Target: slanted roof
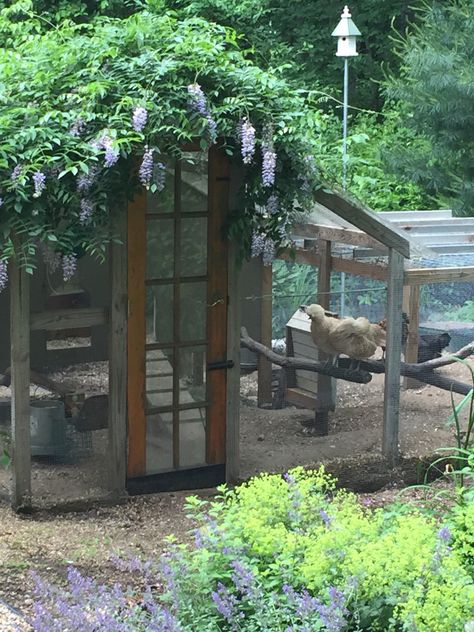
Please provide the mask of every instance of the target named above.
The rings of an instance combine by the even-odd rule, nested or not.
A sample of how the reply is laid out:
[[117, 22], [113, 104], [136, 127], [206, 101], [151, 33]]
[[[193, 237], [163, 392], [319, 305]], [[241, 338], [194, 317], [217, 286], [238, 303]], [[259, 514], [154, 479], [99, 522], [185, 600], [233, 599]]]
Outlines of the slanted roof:
[[[295, 234], [306, 234], [301, 230], [305, 227], [307, 237], [314, 226], [322, 227], [327, 226], [337, 230], [340, 237], [338, 241], [363, 245], [369, 245], [375, 248], [381, 244], [387, 248], [392, 248], [408, 259], [415, 257], [429, 257], [434, 258], [436, 254], [405, 231], [399, 228], [389, 218], [385, 219], [381, 213], [376, 213], [344, 192], [324, 186], [314, 194], [315, 201], [314, 210], [308, 215], [304, 215], [294, 230]], [[364, 233], [369, 239], [360, 239]], [[346, 232], [348, 238], [343, 238]]]

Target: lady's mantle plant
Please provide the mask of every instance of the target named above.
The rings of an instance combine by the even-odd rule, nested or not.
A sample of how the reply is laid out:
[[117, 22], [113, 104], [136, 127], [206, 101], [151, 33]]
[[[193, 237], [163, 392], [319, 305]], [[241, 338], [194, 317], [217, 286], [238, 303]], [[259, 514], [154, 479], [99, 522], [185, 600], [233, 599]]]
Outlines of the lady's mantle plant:
[[474, 580], [468, 554], [472, 554], [472, 539], [459, 538], [467, 522], [447, 515], [448, 524], [442, 527], [432, 518], [408, 506], [374, 511], [359, 505], [356, 495], [336, 490], [334, 481], [321, 470], [307, 472], [299, 468], [286, 475], [262, 475], [231, 491], [224, 490], [220, 500], [208, 503], [197, 498], [188, 499], [190, 513], [197, 523], [193, 544], [186, 546], [173, 545], [160, 560], [116, 559], [120, 568], [133, 574], [134, 583], [143, 585], [143, 590], [129, 592], [119, 587], [101, 587], [70, 569], [68, 589], [49, 587], [39, 581], [34, 626], [37, 632], [69, 631], [173, 632], [323, 632], [465, 632], [474, 626]]
[[[235, 32], [197, 18], [179, 20], [171, 14], [139, 13], [126, 19], [98, 18], [88, 24], [63, 23], [55, 28], [40, 30], [23, 25], [25, 36], [10, 40], [0, 53], [0, 258], [5, 263], [17, 249], [23, 264], [32, 272], [38, 245], [44, 243], [62, 256], [66, 277], [73, 270], [75, 258], [85, 252], [103, 256], [113, 234], [113, 218], [141, 185], [157, 193], [163, 186], [163, 155], [179, 156], [184, 143], [197, 140], [204, 151], [216, 143], [242, 164], [243, 179], [242, 196], [228, 223], [228, 235], [239, 242], [242, 257], [249, 253], [256, 240], [265, 244], [266, 261], [286, 239], [285, 230], [296, 202], [304, 207], [316, 182], [307, 157], [314, 153], [307, 134], [313, 116], [306, 103], [275, 74], [259, 69], [239, 47]], [[8, 31], [8, 13], [0, 12], [0, 32]], [[0, 284], [4, 285], [4, 264], [1, 265]]]

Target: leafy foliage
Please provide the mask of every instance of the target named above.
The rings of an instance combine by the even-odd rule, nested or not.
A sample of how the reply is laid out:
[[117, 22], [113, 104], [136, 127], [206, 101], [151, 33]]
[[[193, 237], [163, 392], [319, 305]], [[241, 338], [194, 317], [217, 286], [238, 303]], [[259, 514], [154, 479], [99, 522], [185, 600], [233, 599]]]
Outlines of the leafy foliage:
[[474, 202], [474, 134], [472, 125], [474, 72], [471, 60], [474, 53], [474, 23], [471, 0], [454, 0], [450, 2], [434, 2], [431, 7], [427, 5], [422, 13], [423, 20], [412, 32], [398, 42], [399, 55], [402, 61], [400, 76], [393, 76], [390, 80], [387, 89], [389, 97], [398, 102], [403, 123], [425, 140], [406, 148], [396, 147], [391, 159], [392, 165], [434, 194], [445, 198], [447, 204], [452, 205], [464, 214], [471, 215]]
[[[310, 0], [290, 1], [286, 0], [168, 0], [171, 7], [184, 11], [188, 15], [199, 15], [222, 24], [231, 26], [244, 36], [254, 50], [259, 63], [279, 68], [300, 87], [329, 89], [331, 94], [340, 94], [342, 83], [342, 71], [341, 60], [335, 57], [335, 40], [330, 36], [339, 19], [342, 6]], [[389, 5], [373, 0], [366, 0], [353, 7], [353, 17], [362, 33], [360, 47], [361, 55], [353, 62], [351, 74], [351, 103], [379, 109], [382, 105], [377, 84], [382, 78], [382, 63], [398, 65], [397, 60], [387, 45], [387, 39], [392, 26], [401, 31], [415, 15], [412, 6], [420, 3], [407, 0], [394, 0]]]
[[230, 492], [223, 487], [221, 499], [210, 503], [196, 498], [188, 499], [190, 515], [197, 521], [194, 546], [173, 545], [161, 560], [118, 559], [117, 564], [142, 577], [144, 586], [162, 586], [161, 594], [150, 588], [139, 594], [128, 594], [117, 586], [113, 590], [99, 587], [71, 570], [69, 590], [52, 589], [40, 584], [35, 629], [44, 632], [53, 621], [64, 630], [93, 629], [103, 621], [103, 630], [139, 630], [162, 629], [186, 632], [197, 630], [218, 631], [302, 630], [344, 632], [417, 630], [421, 632], [463, 632], [465, 623], [474, 618], [474, 582], [471, 563], [473, 542], [468, 530], [472, 521], [472, 511], [457, 515], [449, 526], [440, 527], [432, 517], [408, 506], [394, 506], [374, 511], [361, 506], [353, 494], [336, 490], [335, 481], [321, 470], [309, 471], [298, 468], [284, 476], [263, 474]]
[[[235, 32], [197, 18], [180, 20], [168, 13], [157, 15], [143, 11], [124, 19], [99, 17], [84, 25], [63, 21], [57, 27], [40, 30], [37, 17], [21, 21], [24, 38], [12, 39], [0, 53], [0, 219], [3, 258], [8, 258], [14, 250], [13, 235], [21, 242], [23, 260], [30, 269], [38, 241], [51, 245], [62, 254], [88, 252], [101, 256], [112, 237], [110, 210], [118, 210], [139, 185], [132, 172], [136, 157], [151, 149], [158, 158], [166, 154], [179, 158], [182, 145], [197, 138], [205, 151], [219, 134], [221, 147], [237, 159], [239, 151], [238, 123], [246, 117], [256, 130], [257, 152], [244, 171], [246, 197], [235, 211], [228, 230], [231, 237], [237, 237], [244, 253], [249, 250], [252, 233], [258, 231], [277, 244], [285, 239], [284, 230], [297, 200], [305, 207], [316, 181], [313, 166], [304, 158], [314, 152], [305, 132], [314, 116], [304, 100], [274, 73], [261, 71], [239, 47]], [[272, 141], [277, 158], [276, 183], [270, 189], [262, 184], [260, 145], [264, 128], [272, 130]], [[255, 204], [264, 208], [270, 194], [278, 195], [279, 212], [254, 214]], [[137, 106], [147, 110], [147, 122], [143, 130], [135, 129], [132, 115]], [[190, 102], [189, 86], [201, 85], [205, 106]], [[3, 32], [13, 19], [8, 11], [1, 16]], [[87, 222], [80, 203], [86, 198]]]

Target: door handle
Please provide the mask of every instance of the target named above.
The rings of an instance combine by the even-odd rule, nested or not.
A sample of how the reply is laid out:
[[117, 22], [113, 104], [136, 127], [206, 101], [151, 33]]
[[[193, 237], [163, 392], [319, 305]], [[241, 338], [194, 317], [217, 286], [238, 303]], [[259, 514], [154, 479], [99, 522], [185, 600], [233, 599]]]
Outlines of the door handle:
[[209, 371], [223, 369], [229, 369], [234, 368], [235, 364], [233, 360], [223, 360], [221, 361], [217, 361], [208, 363], [207, 366], [207, 370]]

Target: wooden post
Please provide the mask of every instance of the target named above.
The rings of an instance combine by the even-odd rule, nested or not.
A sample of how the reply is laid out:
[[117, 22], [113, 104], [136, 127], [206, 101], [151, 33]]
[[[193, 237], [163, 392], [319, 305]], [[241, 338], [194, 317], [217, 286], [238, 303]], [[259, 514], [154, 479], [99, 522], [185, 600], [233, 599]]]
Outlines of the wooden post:
[[[316, 405], [314, 433], [323, 436], [328, 434], [329, 418], [329, 411], [333, 406], [333, 381], [331, 377], [326, 375], [318, 374], [317, 385], [317, 400]], [[326, 309], [330, 307], [331, 256], [331, 242], [326, 240], [320, 239], [318, 242], [318, 250], [320, 257], [320, 265], [318, 271], [318, 287], [317, 300], [320, 305]], [[330, 358], [318, 350], [318, 358], [324, 361]]]
[[234, 366], [227, 371], [226, 433], [226, 482], [233, 484], [238, 483], [240, 472], [240, 338], [241, 316], [241, 280], [236, 261], [235, 246], [229, 245], [228, 276], [227, 359], [234, 361]]
[[[404, 310], [407, 314], [409, 319], [409, 330], [405, 354], [405, 362], [410, 363], [418, 363], [419, 327], [419, 313], [420, 291], [420, 286], [406, 286], [404, 289]], [[403, 384], [405, 389], [419, 388], [421, 385], [418, 380], [411, 378], [405, 377]]]
[[[260, 341], [260, 342], [271, 349], [272, 327], [272, 265], [267, 266], [262, 266], [261, 297]], [[270, 361], [260, 355], [258, 359], [258, 406], [270, 406], [272, 401], [272, 365]]]
[[12, 449], [13, 461], [12, 484], [12, 506], [17, 510], [28, 510], [31, 506], [31, 443], [30, 420], [30, 275], [15, 260], [10, 267], [10, 306], [12, 405]]
[[394, 467], [397, 463], [399, 452], [399, 427], [400, 391], [401, 338], [404, 267], [404, 257], [397, 251], [390, 247], [389, 252], [389, 273], [387, 307], [387, 330], [386, 363], [384, 394], [384, 417], [382, 450], [389, 463], [390, 467]]
[[126, 212], [124, 210], [119, 221], [119, 236], [124, 245], [113, 243], [110, 248], [110, 282], [111, 288], [109, 334], [109, 391], [108, 424], [109, 486], [110, 491], [113, 496], [125, 496], [127, 463], [127, 311], [128, 307], [127, 280]]

